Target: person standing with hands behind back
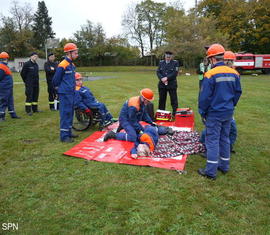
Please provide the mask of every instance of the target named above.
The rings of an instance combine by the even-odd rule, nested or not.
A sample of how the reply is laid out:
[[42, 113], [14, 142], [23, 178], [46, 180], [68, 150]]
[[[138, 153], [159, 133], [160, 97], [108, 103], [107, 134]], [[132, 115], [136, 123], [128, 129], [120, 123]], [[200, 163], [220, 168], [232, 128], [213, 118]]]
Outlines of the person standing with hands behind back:
[[55, 61], [55, 56], [53, 53], [49, 53], [48, 58], [44, 65], [44, 71], [45, 69], [48, 91], [48, 93], [49, 107], [51, 111], [55, 111], [57, 108], [58, 107], [53, 107], [56, 101], [58, 105], [57, 94], [55, 88], [54, 88], [52, 83], [52, 79], [55, 73], [57, 68], [57, 64]]
[[157, 70], [157, 75], [159, 79], [158, 87], [159, 93], [159, 109], [164, 110], [166, 109], [166, 104], [167, 92], [169, 92], [171, 103], [171, 104], [173, 111], [172, 113], [174, 117], [178, 107], [177, 86], [177, 77], [179, 68], [179, 64], [177, 60], [173, 60], [173, 53], [169, 51], [165, 51], [165, 60], [161, 60], [159, 64], [159, 66]]
[[38, 56], [36, 52], [34, 52], [30, 54], [30, 59], [26, 62], [24, 64], [20, 74], [25, 84], [25, 93], [26, 97], [25, 108], [26, 113], [30, 116], [32, 115], [32, 111], [35, 113], [40, 112], [40, 110], [38, 110], [38, 106], [39, 88], [39, 67], [37, 63]]
[[78, 57], [78, 50], [77, 46], [73, 43], [67, 43], [64, 47], [64, 51], [66, 54], [65, 59], [59, 64], [55, 74], [53, 78], [53, 85], [57, 91], [59, 96], [60, 106], [60, 138], [61, 142], [71, 143], [74, 140], [71, 138], [76, 138], [77, 136], [72, 134], [72, 128], [74, 109], [75, 87], [75, 66], [72, 62]]
[[234, 111], [242, 92], [239, 74], [233, 69], [225, 65], [224, 60], [224, 56], [225, 50], [223, 46], [219, 44], [212, 44], [207, 51], [207, 56], [213, 68], [205, 73], [201, 88], [198, 102], [199, 106], [199, 112], [206, 126], [206, 136], [205, 143], [207, 151], [207, 158], [206, 167], [198, 169], [198, 173], [202, 176], [211, 179], [216, 179], [217, 171], [218, 170], [225, 174], [230, 170], [230, 141], [229, 139], [230, 127]]

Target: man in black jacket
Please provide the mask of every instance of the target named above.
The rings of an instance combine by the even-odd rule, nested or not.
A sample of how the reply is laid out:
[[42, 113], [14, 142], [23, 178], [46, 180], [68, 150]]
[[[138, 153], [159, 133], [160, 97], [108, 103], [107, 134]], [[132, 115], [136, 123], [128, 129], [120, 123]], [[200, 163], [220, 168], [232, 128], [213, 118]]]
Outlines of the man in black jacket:
[[165, 60], [161, 60], [159, 64], [159, 66], [157, 70], [157, 75], [159, 79], [158, 87], [159, 93], [159, 109], [164, 110], [166, 109], [166, 104], [167, 92], [169, 92], [171, 103], [171, 104], [173, 111], [173, 116], [174, 116], [178, 107], [177, 88], [177, 77], [179, 68], [179, 64], [178, 61], [172, 59], [173, 55], [173, 53], [169, 51], [165, 51]]
[[25, 93], [26, 97], [25, 108], [26, 113], [30, 116], [32, 115], [32, 111], [35, 112], [40, 112], [38, 109], [39, 86], [39, 67], [37, 63], [36, 62], [38, 58], [38, 56], [36, 52], [32, 52], [34, 53], [31, 53], [29, 61], [25, 62], [22, 69], [20, 74], [25, 84]]
[[48, 97], [49, 103], [49, 107], [51, 111], [54, 111], [58, 108], [53, 106], [56, 101], [58, 105], [57, 94], [55, 88], [54, 88], [52, 83], [52, 79], [55, 73], [57, 67], [57, 63], [55, 61], [55, 56], [53, 53], [49, 53], [47, 62], [45, 62], [44, 67], [45, 72], [46, 74]]

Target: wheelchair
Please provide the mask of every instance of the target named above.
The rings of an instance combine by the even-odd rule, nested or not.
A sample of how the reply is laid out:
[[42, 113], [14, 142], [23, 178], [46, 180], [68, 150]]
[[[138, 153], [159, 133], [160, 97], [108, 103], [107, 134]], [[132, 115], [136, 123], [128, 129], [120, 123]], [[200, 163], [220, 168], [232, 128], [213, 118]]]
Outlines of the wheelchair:
[[86, 114], [83, 110], [79, 109], [75, 109], [74, 111], [74, 115], [72, 128], [77, 131], [83, 131], [89, 129], [89, 128], [94, 126], [97, 124], [99, 124], [99, 130], [102, 130], [103, 126], [102, 125], [102, 120], [101, 115], [98, 110], [99, 109], [95, 109], [91, 108], [90, 111], [90, 113]]

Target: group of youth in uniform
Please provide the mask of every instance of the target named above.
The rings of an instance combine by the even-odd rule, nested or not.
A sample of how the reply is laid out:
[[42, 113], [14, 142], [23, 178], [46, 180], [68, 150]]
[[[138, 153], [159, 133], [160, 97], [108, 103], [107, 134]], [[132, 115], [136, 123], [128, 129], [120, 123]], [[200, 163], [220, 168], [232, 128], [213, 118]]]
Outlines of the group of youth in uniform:
[[[209, 179], [216, 179], [218, 170], [226, 175], [230, 168], [230, 154], [233, 144], [229, 134], [234, 131], [235, 122], [233, 116], [235, 107], [242, 93], [239, 74], [233, 67], [233, 53], [225, 51], [224, 47], [219, 44], [212, 44], [206, 51], [209, 66], [202, 73], [198, 102], [199, 113], [205, 126], [202, 137], [206, 147], [206, 166], [197, 170], [200, 175]], [[113, 119], [105, 104], [98, 101], [94, 96], [90, 89], [84, 86], [81, 74], [76, 72], [74, 61], [78, 56], [78, 49], [75, 43], [67, 43], [64, 47], [65, 58], [57, 65], [54, 54], [48, 54], [48, 60], [44, 66], [48, 87], [49, 108], [53, 111], [59, 109], [60, 117], [60, 141], [70, 143], [78, 136], [72, 133], [72, 126], [75, 106], [88, 114], [92, 108], [98, 109], [101, 115], [104, 126], [112, 123]], [[159, 126], [151, 119], [145, 107], [155, 98], [152, 90], [144, 87], [137, 96], [129, 98], [122, 106], [119, 116], [118, 132], [108, 131], [104, 137], [104, 142], [113, 139], [135, 142], [130, 155], [134, 158], [140, 156], [151, 156], [158, 142], [159, 135], [171, 133], [171, 129]], [[169, 94], [172, 108], [173, 117], [178, 107], [177, 86], [177, 77], [179, 69], [179, 64], [177, 60], [173, 60], [173, 52], [167, 51], [164, 56], [164, 60], [160, 61], [157, 71], [159, 99], [158, 106], [159, 110], [165, 110], [167, 94]], [[27, 115], [40, 112], [38, 108], [39, 85], [38, 66], [36, 62], [38, 57], [37, 53], [32, 53], [29, 60], [22, 67], [21, 76], [25, 85], [25, 93], [26, 97], [25, 108]], [[3, 51], [0, 55], [0, 121], [4, 121], [7, 108], [12, 118], [19, 118], [14, 109], [12, 75], [8, 65], [9, 54]], [[143, 127], [139, 121], [144, 121], [149, 124]]]

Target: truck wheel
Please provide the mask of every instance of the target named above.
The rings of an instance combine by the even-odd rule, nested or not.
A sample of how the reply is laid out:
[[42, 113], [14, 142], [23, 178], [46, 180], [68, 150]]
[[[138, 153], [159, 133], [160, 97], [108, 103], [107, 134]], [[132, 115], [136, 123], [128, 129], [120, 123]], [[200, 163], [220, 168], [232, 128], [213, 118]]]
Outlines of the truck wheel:
[[262, 69], [262, 73], [265, 74], [270, 74], [270, 69]]

